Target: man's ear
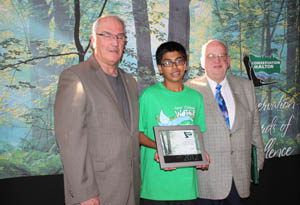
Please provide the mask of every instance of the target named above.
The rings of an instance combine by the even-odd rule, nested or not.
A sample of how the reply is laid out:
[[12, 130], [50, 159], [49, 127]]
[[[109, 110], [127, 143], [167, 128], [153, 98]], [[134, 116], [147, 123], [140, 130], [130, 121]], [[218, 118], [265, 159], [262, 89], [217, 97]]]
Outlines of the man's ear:
[[231, 56], [227, 56], [228, 70], [230, 68], [231, 64]]
[[200, 59], [200, 69], [201, 69], [205, 70], [204, 65], [204, 60], [202, 56]]
[[203, 56], [201, 56], [200, 61], [200, 69], [201, 67], [204, 71], [205, 70], [204, 66], [205, 64], [205, 60]]
[[91, 44], [91, 48], [94, 49], [95, 37], [95, 35], [91, 34], [90, 38]]
[[163, 66], [158, 64], [157, 66], [160, 73], [161, 75], [163, 72], [162, 67]]

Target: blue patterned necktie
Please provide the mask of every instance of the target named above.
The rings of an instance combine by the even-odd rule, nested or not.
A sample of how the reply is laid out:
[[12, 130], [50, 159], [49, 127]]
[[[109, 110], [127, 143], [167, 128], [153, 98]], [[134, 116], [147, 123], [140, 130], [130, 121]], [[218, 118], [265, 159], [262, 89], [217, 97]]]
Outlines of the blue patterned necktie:
[[226, 123], [229, 129], [230, 129], [230, 124], [228, 112], [225, 101], [221, 93], [221, 87], [222, 87], [219, 83], [216, 87], [216, 99], [218, 103], [220, 109], [224, 117]]

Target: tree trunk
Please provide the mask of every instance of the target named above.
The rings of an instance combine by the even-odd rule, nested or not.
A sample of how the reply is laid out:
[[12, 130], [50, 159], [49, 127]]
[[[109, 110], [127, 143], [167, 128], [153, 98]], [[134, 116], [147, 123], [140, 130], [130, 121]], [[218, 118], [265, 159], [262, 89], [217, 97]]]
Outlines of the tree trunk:
[[295, 84], [296, 58], [297, 39], [298, 37], [297, 27], [295, 25], [297, 21], [297, 8], [296, 1], [287, 1], [287, 32], [286, 36], [287, 42], [287, 56], [286, 65], [287, 79], [286, 77], [288, 89], [289, 88]]
[[224, 38], [224, 42], [226, 46], [228, 46], [227, 39], [226, 41], [226, 36], [224, 26], [224, 21], [221, 16], [220, 9], [218, 3], [218, 1], [217, 0], [213, 1], [215, 2], [215, 6], [216, 10], [215, 13], [217, 14], [214, 14], [218, 17], [220, 25], [221, 25], [221, 28], [222, 34]]
[[[189, 49], [190, 29], [190, 21], [189, 6], [190, 0], [169, 0], [169, 17], [168, 36], [168, 40], [171, 41], [175, 41], [182, 44], [185, 48], [188, 54], [189, 54]], [[188, 80], [188, 75], [184, 75], [184, 81]]]
[[136, 40], [137, 54], [138, 68], [137, 72], [138, 76], [139, 88], [139, 93], [146, 87], [150, 85], [155, 83], [155, 73], [151, 49], [151, 44], [150, 29], [148, 17], [148, 13], [147, 4], [146, 0], [132, 0], [133, 14], [136, 33]]
[[69, 13], [69, 8], [68, 1], [62, 0], [53, 0], [53, 4], [54, 10], [53, 8], [54, 13], [54, 17], [56, 28], [54, 35], [54, 39], [57, 40], [61, 40], [67, 43], [71, 42], [73, 39], [73, 33], [74, 17], [70, 16], [69, 17], [68, 11]]
[[[296, 91], [299, 90], [299, 83], [297, 86], [296, 81], [296, 64], [297, 60], [296, 51], [299, 39], [299, 36], [296, 25], [297, 21], [297, 6], [296, 1], [292, 1], [290, 0], [291, 1], [287, 1], [287, 31], [286, 35], [287, 43], [287, 51], [286, 70], [287, 74], [286, 78], [287, 84], [287, 89], [289, 89], [295, 86], [296, 87]], [[299, 122], [299, 111], [300, 111], [299, 107], [299, 103], [297, 103], [297, 105], [294, 111], [290, 114], [295, 117], [292, 124], [288, 130], [287, 132], [287, 136], [293, 137], [297, 137], [296, 136], [299, 130], [297, 122]], [[290, 93], [293, 95], [294, 97], [294, 93]]]
[[[300, 53], [298, 50], [297, 62], [297, 80], [296, 78], [297, 93], [300, 93]], [[300, 96], [298, 96], [297, 99], [297, 109], [296, 125], [300, 125]], [[298, 49], [300, 48], [300, 16], [298, 13], [298, 26], [297, 24], [298, 30]], [[298, 126], [297, 127], [297, 134], [300, 133], [300, 127]], [[300, 4], [298, 4], [298, 11], [300, 11]]]
[[[271, 8], [271, 4], [270, 0], [265, 0], [265, 20], [266, 38], [266, 45], [265, 52], [265, 56], [270, 57], [271, 55], [271, 29], [270, 16]], [[267, 89], [267, 98], [269, 103], [271, 102], [272, 96], [271, 86], [268, 86]], [[273, 113], [271, 109], [268, 112], [268, 124], [271, 124], [273, 117]]]
[[[36, 0], [30, 0], [29, 3], [32, 3], [34, 11], [29, 20], [29, 28], [30, 38], [29, 45], [30, 51], [35, 57], [40, 55], [38, 48], [40, 44], [39, 39], [49, 39], [49, 32], [48, 27], [50, 20], [49, 16], [48, 18], [49, 5], [47, 5], [46, 1]], [[43, 131], [40, 125], [40, 115], [42, 115], [40, 112], [40, 108], [36, 105], [35, 101], [41, 97], [41, 94], [38, 88], [30, 89], [32, 105], [30, 112], [31, 118], [32, 134], [32, 138], [39, 139], [44, 135]], [[38, 63], [30, 68], [30, 83], [37, 87], [42, 87], [42, 83], [40, 78], [40, 74], [43, 66], [49, 62], [49, 59], [38, 61]], [[38, 144], [33, 144], [34, 148], [38, 149]]]
[[[53, 0], [53, 4], [54, 10], [53, 8], [54, 15], [53, 13], [54, 18], [55, 26], [56, 27], [54, 31], [54, 40], [63, 42], [66, 44], [71, 43], [73, 40], [74, 20], [74, 16], [68, 14], [70, 10], [68, 1], [62, 0]], [[53, 74], [59, 75], [66, 67], [65, 65], [54, 65], [55, 67], [51, 66], [51, 71], [52, 69]]]
[[262, 57], [264, 53], [264, 49], [265, 35], [265, 24], [263, 21], [261, 31], [261, 45], [260, 54]]
[[243, 73], [242, 66], [242, 22], [240, 13], [241, 11], [240, 4], [240, 0], [238, 0], [239, 17], [238, 21], [239, 35], [239, 44], [240, 60], [240, 75], [241, 77]]
[[265, 2], [266, 18], [266, 44], [265, 55], [268, 57], [272, 56], [271, 55], [271, 27], [270, 29], [271, 25], [270, 20], [271, 4], [270, 0], [266, 0]]
[[80, 17], [81, 19], [80, 10], [80, 1], [78, 0], [74, 0], [74, 14], [75, 18], [74, 35], [74, 39], [76, 48], [79, 54], [79, 62], [83, 62], [84, 60], [85, 53], [80, 41], [79, 33], [80, 31]]

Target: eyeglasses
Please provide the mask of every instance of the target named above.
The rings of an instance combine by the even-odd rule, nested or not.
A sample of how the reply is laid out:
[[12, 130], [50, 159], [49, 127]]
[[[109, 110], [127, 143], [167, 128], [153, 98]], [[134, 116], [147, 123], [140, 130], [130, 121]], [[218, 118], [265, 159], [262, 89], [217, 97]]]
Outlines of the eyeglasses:
[[172, 62], [174, 61], [166, 61], [160, 64], [163, 66], [166, 67], [172, 67], [173, 65], [173, 64], [177, 66], [183, 66], [185, 64], [185, 60], [175, 60], [177, 61]]
[[221, 59], [222, 60], [226, 60], [227, 56], [227, 54], [208, 54], [207, 57], [209, 60], [215, 60], [217, 57]]
[[125, 34], [122, 33], [117, 35], [114, 35], [110, 33], [96, 33], [96, 35], [101, 36], [108, 40], [112, 40], [115, 39], [119, 41], [123, 41], [123, 43], [126, 39], [127, 38]]

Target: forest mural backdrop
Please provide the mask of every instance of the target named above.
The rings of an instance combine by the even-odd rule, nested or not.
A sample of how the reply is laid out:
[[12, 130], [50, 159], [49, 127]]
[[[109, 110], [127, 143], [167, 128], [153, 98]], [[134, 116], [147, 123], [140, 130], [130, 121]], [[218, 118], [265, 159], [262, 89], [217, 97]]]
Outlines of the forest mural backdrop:
[[138, 80], [140, 92], [145, 86], [161, 81], [154, 59], [155, 50], [163, 42], [170, 40], [181, 42], [189, 52], [189, 71], [185, 78], [187, 80], [203, 74], [200, 64], [201, 46], [208, 40], [213, 38], [222, 40], [229, 48], [232, 64], [228, 74], [252, 78], [256, 86], [257, 100], [260, 112], [266, 158], [281, 157], [300, 153], [300, 110], [299, 29], [299, 0], [153, 0], [135, 0], [127, 1], [108, 0], [104, 1], [96, 0], [0, 0], [0, 148], [0, 178], [39, 175], [57, 174], [62, 173], [62, 166], [56, 143], [53, 122], [53, 108], [58, 77], [63, 70], [86, 59], [91, 55], [90, 40], [91, 27], [96, 18], [102, 15], [113, 14], [118, 15], [126, 21], [128, 41], [120, 67], [134, 76]]

